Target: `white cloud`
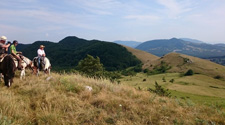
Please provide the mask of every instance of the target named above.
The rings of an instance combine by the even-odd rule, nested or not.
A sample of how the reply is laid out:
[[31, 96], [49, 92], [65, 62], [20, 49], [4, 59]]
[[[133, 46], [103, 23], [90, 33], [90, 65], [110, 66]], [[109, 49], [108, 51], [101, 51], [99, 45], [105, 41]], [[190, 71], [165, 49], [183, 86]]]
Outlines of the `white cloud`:
[[[89, 20], [92, 20], [92, 16], [69, 13], [51, 12], [47, 10], [25, 10], [16, 10], [18, 11], [10, 10], [6, 10], [0, 9], [0, 15], [5, 18], [0, 18], [0, 22], [2, 19], [2, 21], [6, 20], [14, 22], [28, 22], [32, 24], [32, 23], [38, 25], [48, 24], [49, 26], [54, 25], [57, 27], [59, 25], [64, 25], [81, 28], [93, 30], [101, 30], [101, 27], [94, 26], [89, 24], [90, 23], [85, 23]], [[36, 28], [34, 27], [29, 27], [32, 28]], [[34, 24], [33, 26], [35, 26]]]
[[112, 15], [112, 10], [116, 7], [121, 6], [121, 3], [117, 0], [77, 0], [73, 1], [69, 0], [66, 0], [67, 3], [83, 9], [84, 10], [85, 10], [90, 13], [100, 15]]
[[149, 15], [129, 15], [124, 17], [127, 19], [132, 19], [142, 21], [155, 21], [161, 19], [157, 16]]
[[165, 10], [164, 8], [163, 13], [167, 15], [171, 18], [177, 18], [182, 14], [186, 12], [188, 12], [192, 10], [194, 5], [194, 3], [189, 0], [178, 0], [180, 1], [176, 0], [157, 0], [159, 4], [162, 4], [160, 5], [164, 6]]

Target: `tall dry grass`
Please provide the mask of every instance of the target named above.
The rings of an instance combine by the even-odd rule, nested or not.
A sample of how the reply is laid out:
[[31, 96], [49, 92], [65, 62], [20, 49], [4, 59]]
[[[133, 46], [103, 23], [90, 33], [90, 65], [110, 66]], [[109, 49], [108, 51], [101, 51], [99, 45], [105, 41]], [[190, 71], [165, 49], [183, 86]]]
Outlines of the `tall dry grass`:
[[[208, 124], [225, 124], [225, 113], [222, 111], [212, 107], [196, 106], [190, 105], [190, 103], [185, 103], [178, 100], [158, 96], [145, 91], [140, 91], [130, 87], [116, 84], [104, 79], [99, 79], [86, 78], [76, 74], [62, 74], [64, 75], [57, 74], [53, 74], [50, 76], [43, 75], [39, 77], [33, 76], [29, 76], [24, 80], [20, 80], [16, 77], [11, 88], [4, 87], [2, 82], [0, 86], [0, 124], [76, 124]], [[90, 86], [94, 89], [90, 91], [85, 89], [85, 86]]]

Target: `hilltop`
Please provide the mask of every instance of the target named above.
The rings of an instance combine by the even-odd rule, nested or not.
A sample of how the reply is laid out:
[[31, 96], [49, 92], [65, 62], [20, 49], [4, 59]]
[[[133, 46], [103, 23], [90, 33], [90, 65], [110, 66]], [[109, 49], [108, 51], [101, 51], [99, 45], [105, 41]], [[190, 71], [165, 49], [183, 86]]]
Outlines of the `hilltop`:
[[150, 53], [160, 57], [164, 55], [172, 52], [176, 52], [188, 55], [202, 58], [215, 57], [215, 55], [218, 56], [224, 56], [225, 54], [225, 47], [221, 46], [203, 43], [198, 41], [196, 42], [185, 41], [181, 39], [173, 38], [171, 39], [165, 39], [153, 40], [145, 42], [136, 47], [136, 49], [139, 49]]
[[80, 60], [84, 59], [87, 55], [88, 54], [95, 57], [99, 57], [101, 62], [104, 66], [106, 70], [111, 71], [120, 70], [125, 69], [129, 67], [135, 66], [141, 63], [136, 57], [126, 50], [126, 48], [122, 46], [115, 43], [105, 42], [106, 41], [92, 40], [88, 40], [82, 39], [74, 36], [70, 36], [63, 39], [57, 43], [48, 41], [37, 41], [25, 47], [19, 47], [21, 52], [22, 51], [24, 55], [31, 59], [33, 59], [36, 55], [37, 57], [37, 50], [42, 43], [45, 47], [45, 51], [47, 56], [50, 60], [52, 64], [54, 69], [59, 70], [74, 69], [77, 65]]
[[191, 69], [196, 73], [198, 73], [206, 75], [213, 77], [218, 76], [225, 78], [225, 67], [221, 65], [214, 63], [208, 60], [202, 59], [199, 58], [186, 55], [177, 53], [170, 53], [166, 55], [157, 60], [147, 63], [144, 66], [144, 68], [148, 68], [152, 71], [154, 67], [162, 65], [161, 64], [161, 62], [164, 62], [170, 66], [171, 66], [171, 69], [167, 70], [170, 72], [176, 72], [183, 73], [190, 69]]
[[[21, 81], [17, 78], [15, 78], [15, 82], [11, 88], [3, 87], [3, 84], [0, 85], [0, 124], [225, 124], [223, 112], [224, 111], [217, 108], [195, 105], [194, 105], [187, 101], [187, 102], [176, 99], [172, 99], [165, 97], [160, 97], [147, 91], [137, 90], [132, 87], [118, 85], [107, 80], [95, 79], [82, 77], [81, 75], [75, 74], [68, 75], [64, 74], [61, 75], [53, 73], [51, 77], [43, 75], [38, 78], [35, 76], [28, 76], [25, 80]], [[85, 86], [89, 86], [93, 88], [92, 92], [84, 88]]]

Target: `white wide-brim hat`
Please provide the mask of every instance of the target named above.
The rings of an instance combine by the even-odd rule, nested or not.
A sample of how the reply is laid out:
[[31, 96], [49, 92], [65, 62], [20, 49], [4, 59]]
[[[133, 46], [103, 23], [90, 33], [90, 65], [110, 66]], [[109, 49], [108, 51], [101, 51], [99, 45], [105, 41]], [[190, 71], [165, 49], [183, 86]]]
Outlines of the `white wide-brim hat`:
[[7, 39], [7, 37], [5, 36], [1, 36], [0, 40], [2, 40], [6, 41]]

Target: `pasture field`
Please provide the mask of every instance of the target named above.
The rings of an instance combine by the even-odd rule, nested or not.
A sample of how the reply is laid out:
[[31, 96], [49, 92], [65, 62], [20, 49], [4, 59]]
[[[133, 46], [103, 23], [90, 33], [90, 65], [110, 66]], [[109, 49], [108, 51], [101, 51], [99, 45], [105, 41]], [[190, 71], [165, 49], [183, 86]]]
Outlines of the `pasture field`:
[[[132, 85], [139, 84], [143, 87], [153, 87], [154, 81], [158, 80], [160, 84], [169, 88], [171, 83], [164, 83], [159, 81], [166, 75], [166, 79], [175, 78], [175, 82], [179, 80], [179, 74], [164, 74], [146, 77], [142, 74], [139, 74], [135, 77], [131, 78], [127, 77], [121, 83], [123, 84], [113, 83], [105, 79], [96, 79], [84, 77], [78, 74], [60, 74], [52, 73], [51, 76], [41, 74], [39, 77], [32, 75], [28, 75], [24, 80], [20, 80], [17, 74], [14, 82], [10, 88], [4, 86], [3, 82], [0, 83], [0, 123], [5, 125], [10, 124], [14, 125], [21, 124], [21, 125], [28, 124], [104, 124], [114, 124], [118, 125], [125, 124], [225, 124], [225, 111], [221, 110], [223, 108], [216, 106], [195, 105], [188, 101], [182, 101], [181, 99], [177, 99], [165, 97], [161, 97], [157, 95], [144, 90], [139, 90], [127, 85]], [[174, 93], [178, 96], [183, 96], [184, 92], [180, 92], [177, 94], [174, 87]], [[88, 86], [92, 87], [91, 92], [84, 86]], [[142, 78], [147, 78], [147, 82], [142, 82]], [[217, 87], [223, 87], [219, 82]], [[126, 81], [126, 79], [132, 79], [132, 81]], [[190, 99], [193, 97], [189, 95]], [[133, 82], [134, 79], [137, 82]], [[178, 83], [172, 83], [178, 85]]]
[[[183, 76], [182, 77], [180, 73], [169, 73], [153, 75], [147, 76], [148, 75], [142, 73], [138, 73], [137, 75], [132, 77], [128, 76], [123, 77], [121, 80], [121, 84], [126, 85], [133, 86], [136, 88], [141, 88], [142, 90], [146, 90], [149, 88], [154, 88], [155, 82], [156, 80], [159, 85], [160, 85], [167, 89], [171, 92], [172, 97], [176, 97], [182, 100], [187, 100], [187, 99], [194, 102], [194, 103], [201, 104], [214, 105], [221, 106], [225, 108], [225, 81], [221, 80], [215, 79], [206, 75], [196, 74], [192, 76]], [[169, 82], [174, 78], [174, 82]]]

